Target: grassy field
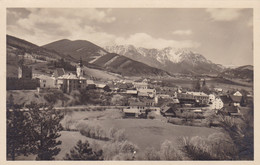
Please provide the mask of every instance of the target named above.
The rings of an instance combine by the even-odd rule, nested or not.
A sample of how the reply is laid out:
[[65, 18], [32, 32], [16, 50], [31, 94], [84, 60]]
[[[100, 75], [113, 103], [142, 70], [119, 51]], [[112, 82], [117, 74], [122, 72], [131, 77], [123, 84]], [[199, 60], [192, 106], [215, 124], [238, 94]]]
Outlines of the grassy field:
[[[119, 129], [124, 129], [127, 139], [139, 147], [138, 155], [143, 153], [144, 150], [148, 147], [153, 147], [157, 150], [159, 150], [162, 143], [166, 140], [170, 140], [177, 145], [179, 144], [178, 139], [182, 137], [191, 137], [195, 136], [206, 137], [214, 133], [220, 132], [219, 130], [214, 128], [199, 127], [191, 126], [186, 126], [174, 125], [161, 120], [155, 119], [154, 120], [148, 119], [133, 119], [129, 118], [125, 119], [122, 118], [122, 113], [117, 109], [109, 109], [102, 111], [93, 110], [87, 111], [80, 111], [68, 112], [65, 118], [69, 118], [73, 123], [72, 128], [79, 123], [85, 123], [88, 125], [99, 125], [106, 131], [113, 127]], [[83, 141], [88, 140], [91, 145], [94, 141], [103, 147], [108, 142], [106, 141], [98, 140], [86, 137], [82, 135], [77, 131], [61, 131], [61, 136], [57, 139], [62, 141], [62, 144], [59, 146], [61, 149], [60, 153], [54, 158], [57, 160], [62, 160], [66, 153], [68, 153], [76, 144], [79, 139]], [[34, 160], [36, 155], [30, 155], [26, 157], [24, 156], [19, 156], [16, 160]], [[67, 120], [65, 119], [61, 122], [64, 126]]]
[[[118, 119], [112, 120], [106, 119], [108, 120], [96, 120], [95, 123], [100, 125], [106, 130], [112, 127], [120, 129], [124, 129], [128, 140], [132, 142], [138, 146], [142, 150], [148, 147], [153, 147], [159, 149], [161, 144], [166, 140], [173, 141], [177, 146], [178, 142], [178, 138], [183, 137], [190, 137], [197, 136], [206, 137], [211, 134], [220, 131], [216, 129], [203, 127], [185, 126], [174, 125], [169, 123], [163, 122], [159, 120], [141, 119]], [[84, 121], [88, 123], [93, 124], [93, 121]]]
[[[78, 123], [85, 123], [89, 125], [100, 125], [104, 130], [108, 130], [113, 127], [120, 129], [124, 129], [128, 140], [138, 145], [140, 149], [144, 149], [147, 147], [153, 146], [154, 148], [159, 149], [160, 145], [166, 140], [170, 140], [177, 143], [178, 138], [181, 137], [203, 136], [205, 137], [211, 134], [220, 131], [213, 128], [200, 127], [190, 126], [186, 126], [174, 125], [161, 120], [141, 119], [122, 119], [122, 114], [119, 110], [115, 109], [109, 109], [104, 111], [85, 111], [73, 112], [67, 116], [72, 122], [71, 128], [75, 128]], [[62, 124], [64, 125], [66, 121], [63, 119]]]

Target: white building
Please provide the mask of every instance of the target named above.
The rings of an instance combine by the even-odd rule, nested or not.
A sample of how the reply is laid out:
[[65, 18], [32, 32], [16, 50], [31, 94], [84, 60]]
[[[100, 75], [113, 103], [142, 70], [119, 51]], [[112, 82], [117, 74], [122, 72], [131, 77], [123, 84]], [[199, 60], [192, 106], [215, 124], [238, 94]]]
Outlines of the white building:
[[209, 105], [211, 109], [222, 109], [224, 107], [224, 103], [223, 102], [219, 97], [215, 97], [215, 95], [211, 94], [209, 96]]
[[156, 90], [154, 89], [141, 89], [137, 90], [138, 92], [138, 96], [148, 97], [153, 98], [156, 96]]
[[57, 84], [58, 88], [62, 90], [63, 92], [68, 93], [69, 93], [73, 90], [81, 90], [86, 88], [86, 78], [82, 77], [79, 77], [71, 73], [67, 73], [69, 74], [66, 74], [57, 78]]
[[133, 84], [134, 86], [137, 90], [142, 89], [148, 89], [148, 83], [144, 82], [136, 82]]
[[39, 79], [40, 81], [40, 88], [58, 88], [56, 79], [54, 79], [56, 78], [51, 76], [45, 75], [35, 75], [34, 77]]

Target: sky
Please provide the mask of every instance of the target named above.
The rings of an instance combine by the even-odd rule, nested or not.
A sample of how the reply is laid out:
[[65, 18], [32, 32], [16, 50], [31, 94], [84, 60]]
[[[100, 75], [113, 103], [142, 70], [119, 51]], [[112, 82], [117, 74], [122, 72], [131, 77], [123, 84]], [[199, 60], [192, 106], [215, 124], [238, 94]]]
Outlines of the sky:
[[20, 38], [41, 46], [61, 39], [80, 40], [87, 40], [97, 45], [102, 47], [114, 45], [126, 45], [130, 44], [139, 47], [162, 49], [166, 47], [183, 48], [192, 50], [201, 54], [214, 63], [230, 66], [253, 65], [253, 9], [247, 8], [152, 8], [60, 8], [7, 8], [7, 34]]

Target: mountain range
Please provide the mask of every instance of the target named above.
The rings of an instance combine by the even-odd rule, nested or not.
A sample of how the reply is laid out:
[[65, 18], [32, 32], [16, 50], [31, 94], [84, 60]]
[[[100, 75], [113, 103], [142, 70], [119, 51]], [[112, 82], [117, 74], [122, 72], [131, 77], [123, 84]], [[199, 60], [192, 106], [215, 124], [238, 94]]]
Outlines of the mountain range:
[[64, 39], [47, 44], [43, 46], [39, 46], [28, 41], [17, 38], [13, 36], [7, 35], [7, 64], [17, 65], [17, 55], [25, 55], [40, 58], [44, 58], [46, 62], [64, 58], [66, 61], [75, 63], [82, 59], [86, 67], [97, 68], [106, 71], [119, 74], [125, 76], [165, 76], [177, 73], [184, 74], [199, 75], [203, 74], [212, 75], [216, 75], [224, 77], [243, 78], [247, 78], [251, 79], [253, 76], [253, 70], [252, 66], [247, 66], [232, 69], [223, 67], [222, 65], [216, 64], [207, 59], [202, 55], [187, 49], [180, 49], [169, 47], [162, 49], [149, 49], [140, 47], [136, 47], [132, 45], [119, 45], [102, 48], [95, 44], [85, 40], [79, 40], [73, 41], [66, 39]]
[[141, 47], [137, 47], [137, 48], [132, 45], [116, 45], [114, 46], [109, 46], [105, 48], [108, 52], [121, 54], [134, 60], [141, 61], [148, 65], [165, 70], [171, 73], [179, 73], [202, 74], [214, 74], [222, 72], [224, 69], [223, 65], [216, 64], [207, 59], [202, 55], [187, 49], [178, 49], [170, 47], [167, 47], [163, 49], [149, 49]]
[[242, 66], [234, 68], [229, 68], [219, 74], [219, 76], [230, 78], [238, 78], [248, 81], [252, 81], [254, 76], [253, 71], [253, 66], [251, 65], [244, 65], [246, 66]]
[[72, 41], [65, 39], [50, 43], [41, 47], [28, 41], [17, 38], [13, 36], [7, 35], [7, 64], [9, 64], [7, 67], [7, 71], [12, 69], [14, 71], [16, 66], [17, 68], [19, 56], [27, 56], [32, 62], [38, 59], [42, 59], [49, 61], [57, 60], [62, 58], [70, 62], [78, 62], [81, 58], [85, 65], [111, 72], [120, 74], [124, 76], [163, 76], [170, 75], [166, 71], [146, 65], [146, 64], [139, 62], [118, 54], [113, 53], [109, 53], [102, 48], [90, 42], [82, 40]]

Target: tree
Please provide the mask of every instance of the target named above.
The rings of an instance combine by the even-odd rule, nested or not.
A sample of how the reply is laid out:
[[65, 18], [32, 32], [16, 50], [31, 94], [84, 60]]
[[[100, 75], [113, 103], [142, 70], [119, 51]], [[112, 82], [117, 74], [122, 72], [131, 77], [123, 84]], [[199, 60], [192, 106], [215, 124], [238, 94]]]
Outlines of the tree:
[[60, 111], [57, 111], [51, 107], [47, 107], [40, 105], [35, 104], [37, 103], [31, 103], [31, 104], [27, 106], [29, 110], [31, 126], [32, 130], [31, 129], [32, 134], [32, 138], [35, 144], [35, 152], [37, 155], [36, 159], [39, 160], [53, 160], [56, 155], [60, 152], [60, 148], [56, 147], [61, 144], [61, 141], [57, 141], [56, 139], [61, 136], [59, 132], [63, 129], [60, 123], [60, 122], [63, 118], [63, 116]]
[[182, 139], [182, 150], [189, 159], [194, 160], [233, 160], [233, 155], [236, 154], [236, 151], [233, 144], [232, 145], [232, 140], [226, 134], [222, 133], [214, 133], [206, 137], [201, 137], [197, 136], [189, 138], [187, 137]]
[[195, 92], [196, 91], [200, 91], [201, 89], [200, 80], [199, 79], [195, 82], [194, 87]]
[[7, 137], [6, 135], [7, 141], [7, 157], [11, 157], [12, 160], [15, 160], [15, 157], [21, 155], [25, 155], [25, 156], [33, 152], [33, 145], [31, 137], [30, 127], [31, 127], [29, 120], [29, 116], [25, 114], [27, 113], [26, 112], [20, 111], [21, 105], [13, 104], [11, 106], [7, 108]]
[[250, 113], [245, 115], [240, 118], [235, 118], [230, 116], [226, 116], [220, 115], [216, 117], [220, 124], [223, 130], [223, 133], [215, 133], [206, 138], [205, 137], [201, 137], [183, 138], [182, 150], [186, 155], [189, 158], [193, 160], [253, 160], [254, 153], [253, 134], [253, 116], [252, 111], [248, 111]]
[[167, 140], [163, 142], [161, 146], [160, 152], [161, 156], [161, 160], [180, 160], [181, 158], [181, 154], [180, 152], [171, 141]]
[[80, 140], [79, 140], [76, 145], [72, 150], [71, 148], [69, 155], [68, 152], [64, 158], [66, 160], [103, 160], [103, 151], [101, 150], [97, 151], [93, 151], [91, 147], [90, 146], [89, 142], [86, 140], [84, 143]]
[[241, 119], [237, 119], [229, 116], [226, 116], [220, 115], [219, 120], [222, 127], [230, 137], [232, 140], [236, 148], [237, 152], [238, 153], [234, 153], [233, 158], [233, 159], [246, 160], [253, 160], [254, 154], [254, 139], [253, 120], [253, 116], [252, 109], [249, 113], [241, 117]]

